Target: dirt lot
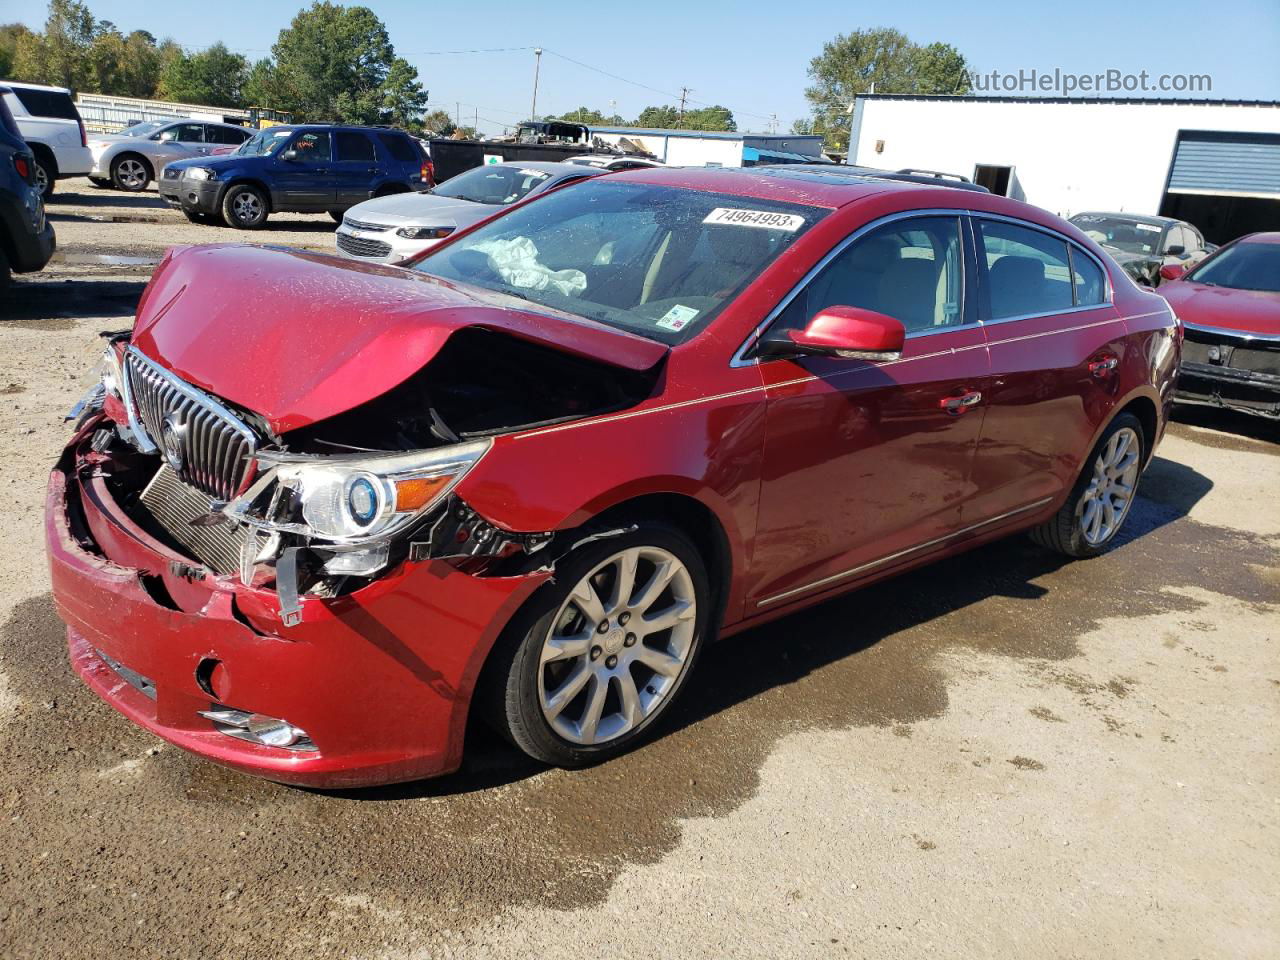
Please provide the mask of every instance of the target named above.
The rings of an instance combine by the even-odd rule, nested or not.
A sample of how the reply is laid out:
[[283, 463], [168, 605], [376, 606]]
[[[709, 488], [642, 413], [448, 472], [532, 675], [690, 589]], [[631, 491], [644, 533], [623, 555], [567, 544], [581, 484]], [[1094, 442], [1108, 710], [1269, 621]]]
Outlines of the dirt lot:
[[[670, 735], [621, 761], [577, 774], [533, 769], [483, 731], [473, 738], [466, 771], [444, 780], [341, 795], [313, 793], [245, 778], [195, 759], [132, 727], [73, 679], [48, 593], [39, 528], [45, 471], [66, 434], [59, 417], [89, 383], [102, 329], [122, 327], [150, 263], [170, 244], [235, 238], [234, 231], [189, 225], [149, 195], [131, 198], [65, 182], [53, 207], [63, 259], [24, 287], [0, 316], [9, 368], [0, 378], [0, 490], [7, 492], [8, 534], [0, 551], [0, 957], [812, 957], [1273, 957], [1280, 954], [1280, 499], [1280, 432], [1265, 424], [1201, 411], [1182, 414], [1149, 471], [1121, 545], [1096, 561], [1066, 564], [1017, 537], [733, 639], [709, 650]], [[328, 250], [332, 225], [315, 217], [282, 218], [264, 239]]]

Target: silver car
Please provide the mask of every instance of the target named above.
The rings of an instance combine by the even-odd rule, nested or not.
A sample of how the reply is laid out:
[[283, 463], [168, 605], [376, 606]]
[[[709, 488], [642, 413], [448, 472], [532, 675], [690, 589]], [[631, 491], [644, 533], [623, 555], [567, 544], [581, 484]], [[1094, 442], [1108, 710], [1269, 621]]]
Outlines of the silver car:
[[235, 149], [252, 135], [253, 131], [228, 124], [191, 120], [137, 123], [118, 135], [93, 137], [88, 144], [93, 160], [89, 179], [100, 187], [112, 186], [132, 193], [144, 190], [151, 181], [158, 178], [165, 165], [173, 161], [194, 156], [229, 152]]
[[337, 249], [342, 256], [369, 262], [399, 263], [433, 246], [452, 233], [493, 215], [497, 210], [560, 185], [600, 175], [607, 171], [564, 162], [531, 161], [490, 164], [469, 169], [427, 192], [401, 193], [368, 200], [347, 210], [334, 236]]

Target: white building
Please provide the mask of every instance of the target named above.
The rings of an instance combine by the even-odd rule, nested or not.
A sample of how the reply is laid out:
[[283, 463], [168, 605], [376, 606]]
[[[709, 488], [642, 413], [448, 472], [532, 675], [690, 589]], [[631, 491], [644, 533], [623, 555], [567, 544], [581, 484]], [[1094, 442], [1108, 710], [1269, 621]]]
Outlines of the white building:
[[854, 102], [849, 163], [886, 169], [915, 168], [962, 174], [996, 192], [1022, 199], [1066, 217], [1086, 209], [1172, 216], [1194, 223], [1211, 240], [1222, 242], [1253, 230], [1280, 230], [1280, 102], [951, 96], [863, 95]]
[[641, 147], [665, 163], [674, 166], [706, 166], [735, 167], [750, 166], [757, 163], [798, 162], [822, 157], [822, 136], [810, 136], [717, 132], [671, 129], [590, 126], [589, 130], [594, 137], [616, 146], [625, 139]]

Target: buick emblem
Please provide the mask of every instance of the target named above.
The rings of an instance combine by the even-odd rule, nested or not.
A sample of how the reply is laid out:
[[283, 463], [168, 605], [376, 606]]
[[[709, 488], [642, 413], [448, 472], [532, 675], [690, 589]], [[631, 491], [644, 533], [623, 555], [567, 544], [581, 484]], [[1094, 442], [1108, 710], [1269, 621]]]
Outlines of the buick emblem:
[[186, 424], [180, 421], [175, 414], [171, 413], [164, 418], [161, 434], [161, 444], [165, 459], [172, 469], [180, 475], [184, 465], [184, 451], [187, 428]]

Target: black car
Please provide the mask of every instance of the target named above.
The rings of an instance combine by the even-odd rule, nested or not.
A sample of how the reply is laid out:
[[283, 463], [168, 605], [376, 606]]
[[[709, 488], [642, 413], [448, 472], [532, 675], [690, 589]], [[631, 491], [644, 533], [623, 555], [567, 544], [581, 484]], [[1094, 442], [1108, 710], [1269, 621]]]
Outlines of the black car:
[[1138, 283], [1150, 287], [1157, 287], [1162, 281], [1161, 268], [1167, 265], [1176, 265], [1189, 270], [1218, 247], [1205, 241], [1199, 230], [1189, 223], [1166, 217], [1107, 212], [1082, 212], [1071, 217], [1070, 221], [1103, 247], [1120, 266]]
[[220, 222], [243, 229], [262, 228], [272, 212], [327, 212], [338, 222], [347, 208], [376, 196], [429, 188], [427, 159], [417, 141], [405, 132], [391, 128], [331, 125], [280, 125], [261, 130], [233, 153], [221, 156], [190, 158], [167, 164], [157, 184], [162, 198], [196, 222]]
[[23, 139], [2, 95], [9, 90], [0, 86], [0, 288], [8, 287], [11, 272], [34, 272], [42, 269], [52, 256], [55, 240], [53, 227], [46, 219], [40, 191], [36, 186], [36, 168], [33, 153]]

